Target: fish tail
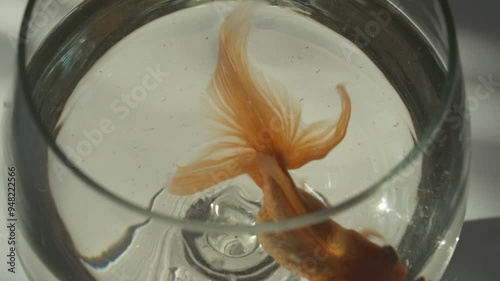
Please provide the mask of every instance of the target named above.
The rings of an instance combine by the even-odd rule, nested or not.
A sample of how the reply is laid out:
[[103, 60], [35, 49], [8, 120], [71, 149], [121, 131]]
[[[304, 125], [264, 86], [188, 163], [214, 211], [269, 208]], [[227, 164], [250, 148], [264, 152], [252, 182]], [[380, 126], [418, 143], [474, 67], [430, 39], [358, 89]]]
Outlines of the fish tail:
[[[333, 120], [325, 120], [313, 123], [306, 126], [301, 124], [301, 110], [300, 103], [289, 96], [284, 85], [266, 76], [249, 62], [247, 45], [253, 14], [261, 4], [254, 1], [248, 1], [235, 9], [223, 22], [219, 37], [219, 49], [218, 60], [213, 77], [207, 88], [208, 97], [204, 100], [203, 107], [212, 131], [210, 143], [199, 156], [186, 166], [179, 166], [173, 178], [167, 186], [173, 194], [184, 195], [196, 193], [222, 182], [243, 174], [248, 174], [261, 188], [264, 184], [265, 176], [257, 162], [262, 155], [269, 155], [276, 159], [282, 169], [293, 169], [298, 168], [311, 161], [325, 157], [345, 136], [351, 112], [350, 100], [344, 85], [336, 87], [342, 99], [342, 112], [338, 122]], [[292, 200], [300, 214], [305, 213], [298, 200]]]

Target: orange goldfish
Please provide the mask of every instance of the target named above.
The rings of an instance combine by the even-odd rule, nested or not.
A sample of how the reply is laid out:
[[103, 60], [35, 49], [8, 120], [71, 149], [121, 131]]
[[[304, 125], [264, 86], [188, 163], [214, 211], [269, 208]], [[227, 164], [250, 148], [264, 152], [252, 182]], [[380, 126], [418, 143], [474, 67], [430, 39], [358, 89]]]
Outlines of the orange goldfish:
[[[312, 161], [322, 159], [341, 142], [346, 134], [351, 114], [351, 101], [344, 85], [338, 85], [336, 90], [341, 97], [342, 111], [338, 120], [324, 120], [306, 125], [301, 123], [301, 108], [299, 102], [289, 97], [284, 86], [278, 82], [264, 76], [262, 72], [252, 66], [247, 55], [247, 43], [253, 12], [259, 7], [256, 3], [240, 5], [224, 21], [220, 31], [218, 60], [214, 75], [208, 86], [204, 107], [213, 132], [211, 143], [198, 158], [186, 166], [179, 166], [169, 186], [171, 192], [178, 195], [187, 195], [202, 191], [217, 184], [243, 174], [248, 174], [263, 192], [263, 204], [257, 215], [257, 222], [262, 223], [279, 221], [305, 215], [326, 208], [323, 203], [302, 189], [297, 188], [288, 170], [299, 168]], [[265, 250], [281, 265], [294, 273], [311, 281], [404, 281], [408, 271], [401, 262], [395, 250], [389, 246], [382, 247], [370, 241], [366, 236], [353, 230], [346, 229], [332, 220], [290, 231], [259, 234], [259, 240]]]

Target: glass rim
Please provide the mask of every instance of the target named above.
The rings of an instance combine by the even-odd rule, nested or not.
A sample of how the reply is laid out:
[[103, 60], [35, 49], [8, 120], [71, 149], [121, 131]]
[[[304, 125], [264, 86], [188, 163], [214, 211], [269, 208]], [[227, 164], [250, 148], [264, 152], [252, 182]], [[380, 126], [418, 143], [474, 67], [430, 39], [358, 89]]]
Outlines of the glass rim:
[[[146, 217], [159, 220], [164, 223], [190, 231], [228, 232], [233, 233], [258, 233], [290, 230], [321, 222], [341, 213], [355, 206], [376, 194], [381, 192], [387, 188], [387, 183], [398, 176], [398, 172], [407, 168], [431, 145], [434, 132], [444, 123], [446, 115], [456, 94], [456, 79], [459, 71], [457, 38], [451, 10], [447, 0], [436, 0], [439, 4], [444, 20], [448, 37], [448, 60], [446, 77], [441, 90], [443, 101], [440, 106], [438, 112], [434, 113], [429, 126], [424, 129], [422, 139], [416, 142], [410, 152], [385, 174], [374, 183], [352, 197], [325, 209], [302, 216], [276, 222], [250, 225], [210, 223], [194, 220], [173, 217], [148, 209], [121, 197], [107, 189], [73, 164], [57, 144], [50, 131], [43, 123], [32, 99], [32, 89], [28, 79], [26, 59], [26, 40], [19, 40], [17, 50], [18, 77], [20, 86], [32, 119], [38, 128], [48, 147], [64, 165], [90, 188], [113, 203]], [[25, 10], [18, 38], [27, 38], [34, 9], [37, 0], [29, 0]]]

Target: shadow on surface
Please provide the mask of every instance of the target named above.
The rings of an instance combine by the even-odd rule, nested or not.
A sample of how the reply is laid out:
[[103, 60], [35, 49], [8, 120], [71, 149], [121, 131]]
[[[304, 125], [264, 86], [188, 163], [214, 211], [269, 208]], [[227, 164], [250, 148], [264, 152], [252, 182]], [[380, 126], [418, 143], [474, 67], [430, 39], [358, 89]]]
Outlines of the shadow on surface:
[[494, 182], [500, 171], [499, 163], [500, 155], [500, 142], [494, 142], [485, 140], [477, 139], [473, 139], [472, 150], [472, 166], [471, 168], [475, 173], [480, 175], [481, 177], [490, 179]]
[[486, 35], [492, 39], [500, 41], [500, 24], [498, 24], [498, 12], [500, 9], [500, 1], [482, 0], [471, 1], [463, 0], [456, 0], [454, 1], [449, 1], [453, 12], [456, 25], [458, 29], [463, 29], [468, 30]]
[[500, 266], [499, 262], [500, 246], [500, 218], [495, 218], [491, 219], [487, 219], [471, 221], [465, 223], [455, 252], [445, 274], [441, 281], [496, 281], [500, 280]]

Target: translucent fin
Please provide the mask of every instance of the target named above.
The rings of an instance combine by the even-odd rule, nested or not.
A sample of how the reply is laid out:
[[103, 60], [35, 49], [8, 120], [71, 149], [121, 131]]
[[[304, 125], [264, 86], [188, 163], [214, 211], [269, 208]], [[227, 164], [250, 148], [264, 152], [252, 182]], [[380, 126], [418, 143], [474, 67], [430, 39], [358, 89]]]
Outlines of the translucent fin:
[[209, 119], [216, 124], [216, 130], [220, 133], [219, 137], [230, 134], [240, 139], [243, 145], [251, 147], [260, 152], [275, 154], [280, 158], [285, 158], [296, 135], [300, 121], [300, 103], [289, 98], [285, 87], [279, 82], [266, 78], [262, 72], [250, 65], [247, 54], [247, 43], [253, 11], [260, 5], [255, 3], [246, 3], [237, 8], [225, 21], [221, 30], [219, 60], [213, 79], [208, 88], [209, 98], [207, 102]]
[[372, 239], [375, 238], [380, 240], [384, 242], [385, 242], [385, 237], [380, 233], [374, 230], [369, 229], [365, 229], [365, 230], [360, 231], [360, 234], [368, 239]]
[[204, 102], [204, 110], [212, 126], [212, 145], [206, 148], [202, 154], [190, 164], [178, 168], [168, 187], [171, 192], [178, 195], [186, 195], [198, 192], [224, 181], [245, 173], [250, 175], [258, 185], [262, 185], [264, 181], [262, 176], [256, 167], [251, 164], [256, 155], [258, 144], [258, 138], [261, 128], [265, 127], [264, 123], [265, 118], [261, 111], [265, 111], [267, 103], [260, 97], [254, 94], [256, 87], [249, 74], [248, 60], [246, 54], [246, 44], [252, 12], [259, 5], [253, 4], [244, 4], [235, 10], [226, 20], [221, 28], [218, 62], [213, 78], [207, 89], [208, 97]]
[[[187, 195], [197, 193], [215, 185], [238, 176], [242, 174], [247, 173], [249, 165], [253, 160], [256, 154], [251, 149], [237, 154], [229, 154], [229, 156], [213, 157], [199, 158], [201, 159], [186, 166], [179, 166], [175, 175], [169, 184], [169, 189], [171, 193], [178, 195]], [[214, 150], [219, 147], [213, 147]]]
[[288, 169], [294, 169], [299, 168], [311, 161], [324, 158], [332, 149], [342, 141], [345, 136], [350, 118], [351, 112], [351, 105], [349, 96], [344, 86], [342, 85], [337, 85], [337, 90], [342, 99], [342, 112], [338, 121], [338, 122], [326, 120], [313, 123], [301, 130], [299, 135], [292, 146], [287, 163]]

